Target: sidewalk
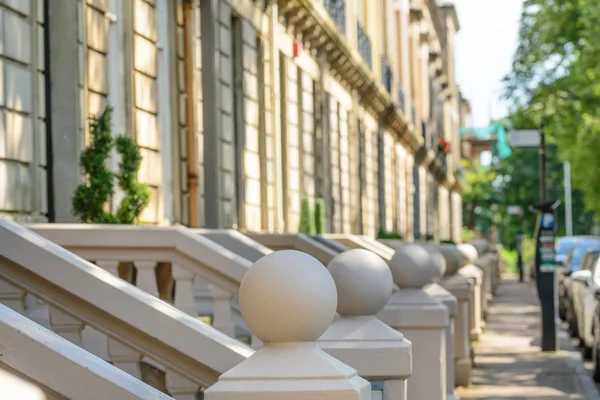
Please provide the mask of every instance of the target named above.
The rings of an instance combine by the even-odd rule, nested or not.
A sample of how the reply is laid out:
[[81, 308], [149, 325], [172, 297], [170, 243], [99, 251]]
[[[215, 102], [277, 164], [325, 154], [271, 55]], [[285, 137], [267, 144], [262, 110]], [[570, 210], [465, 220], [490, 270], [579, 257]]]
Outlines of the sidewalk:
[[475, 345], [476, 361], [472, 387], [459, 390], [462, 399], [511, 400], [563, 400], [567, 399], [600, 400], [597, 389], [584, 368], [579, 352], [573, 348], [569, 339], [565, 333], [561, 333], [561, 351], [554, 353], [542, 353], [538, 345], [540, 332], [539, 306], [535, 287], [529, 283], [519, 283], [515, 276], [505, 276], [489, 312], [486, 331], [479, 342]]

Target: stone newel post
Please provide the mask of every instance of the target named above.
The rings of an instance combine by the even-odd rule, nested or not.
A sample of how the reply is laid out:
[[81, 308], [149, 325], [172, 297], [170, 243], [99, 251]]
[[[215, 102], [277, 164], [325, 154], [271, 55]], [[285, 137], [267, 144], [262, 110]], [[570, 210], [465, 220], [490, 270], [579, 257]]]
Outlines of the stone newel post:
[[471, 300], [471, 308], [470, 312], [471, 326], [471, 339], [475, 341], [479, 339], [483, 329], [482, 296], [482, 292], [483, 274], [481, 270], [473, 264], [478, 256], [477, 250], [471, 244], [461, 244], [457, 246], [463, 257], [463, 267], [457, 272], [462, 276], [472, 281], [473, 287], [473, 296]]
[[408, 382], [407, 394], [409, 399], [442, 400], [446, 398], [446, 380], [445, 369], [446, 365], [445, 332], [448, 322], [448, 311], [443, 304], [426, 293], [423, 288], [430, 283], [439, 272], [432, 262], [427, 250], [418, 245], [410, 244], [397, 250], [389, 264], [395, 282], [400, 290], [393, 295], [386, 306], [378, 315], [383, 322], [400, 331], [412, 342], [413, 350], [413, 372]]
[[[446, 400], [458, 400], [460, 397], [455, 390], [454, 353], [455, 318], [457, 310], [457, 299], [448, 291], [435, 281], [425, 287], [425, 292], [445, 305], [448, 310], [449, 316], [449, 323], [446, 328]], [[438, 250], [437, 246], [426, 246], [426, 250], [429, 252], [432, 262], [438, 273], [434, 279], [439, 280], [445, 273], [446, 269], [446, 261], [442, 253]]]
[[378, 320], [375, 315], [385, 307], [392, 293], [393, 281], [391, 272], [387, 264], [381, 257], [367, 250], [355, 249], [339, 254], [329, 263], [328, 268], [336, 284], [338, 295], [338, 303], [337, 310], [340, 316], [319, 339], [317, 345], [329, 354], [356, 369], [360, 376], [371, 381], [373, 391], [381, 391], [382, 397], [387, 400], [406, 400], [406, 379], [410, 376], [412, 369], [411, 343], [400, 333]]
[[454, 321], [454, 362], [455, 384], [459, 386], [469, 386], [471, 382], [472, 362], [471, 356], [472, 352], [471, 348], [470, 307], [471, 301], [473, 297], [473, 284], [469, 279], [465, 278], [457, 273], [463, 264], [463, 258], [461, 253], [454, 245], [441, 245], [440, 250], [446, 261], [446, 272], [440, 281], [439, 284], [454, 295], [457, 301], [457, 309]]
[[263, 347], [246, 360], [221, 376], [216, 384], [205, 391], [205, 400], [304, 400], [311, 399], [350, 400], [371, 400], [370, 383], [358, 376], [356, 370], [344, 364], [318, 348], [314, 343], [327, 329], [334, 318], [337, 305], [337, 293], [333, 277], [320, 262], [308, 254], [291, 250], [273, 252], [259, 259], [247, 272], [242, 282], [239, 293], [240, 310], [250, 330], [264, 343]]

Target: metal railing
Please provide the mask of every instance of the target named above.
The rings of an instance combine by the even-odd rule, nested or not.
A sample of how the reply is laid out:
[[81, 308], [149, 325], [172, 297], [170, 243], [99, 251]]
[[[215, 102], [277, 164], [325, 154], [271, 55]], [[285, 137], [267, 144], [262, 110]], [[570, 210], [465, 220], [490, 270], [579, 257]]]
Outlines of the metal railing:
[[360, 54], [367, 64], [370, 69], [372, 69], [372, 53], [371, 42], [360, 22], [357, 21], [357, 27], [358, 49]]
[[341, 32], [345, 35], [346, 29], [346, 21], [345, 0], [324, 0], [324, 7], [327, 11], [332, 19], [338, 27]]
[[393, 78], [392, 69], [389, 62], [385, 56], [381, 56], [381, 80], [383, 85], [391, 96], [392, 93], [392, 86]]

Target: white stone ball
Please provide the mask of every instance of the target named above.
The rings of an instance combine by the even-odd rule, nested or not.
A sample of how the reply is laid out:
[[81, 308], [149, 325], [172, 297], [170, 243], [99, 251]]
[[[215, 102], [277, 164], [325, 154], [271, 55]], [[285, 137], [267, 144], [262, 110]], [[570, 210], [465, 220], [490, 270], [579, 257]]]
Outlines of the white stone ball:
[[464, 244], [459, 244], [457, 247], [458, 249], [461, 253], [463, 257], [463, 265], [467, 265], [475, 263], [474, 262], [478, 257], [478, 253], [476, 249], [473, 245], [466, 243], [462, 243]]
[[422, 246], [414, 244], [409, 244], [397, 250], [391, 260], [389, 265], [395, 282], [400, 289], [417, 288], [422, 288], [433, 280], [438, 273], [438, 271], [432, 260], [429, 252]]
[[446, 271], [445, 275], [450, 276], [455, 275], [458, 271], [463, 265], [463, 258], [462, 253], [458, 250], [457, 246], [445, 244], [441, 245], [439, 249], [446, 261]]
[[425, 248], [430, 254], [431, 261], [436, 269], [437, 273], [435, 278], [440, 279], [445, 273], [447, 268], [446, 261], [444, 257], [441, 253], [437, 246], [431, 245], [426, 245]]
[[313, 257], [305, 253], [293, 250], [284, 250], [271, 253], [261, 258], [247, 271], [240, 286], [239, 299], [241, 313], [250, 330], [264, 343], [291, 342], [308, 342], [317, 340], [327, 329], [335, 317], [337, 304], [337, 293], [334, 280], [323, 264]]
[[347, 316], [368, 315], [375, 315], [384, 308], [392, 294], [393, 286], [392, 274], [387, 264], [381, 257], [370, 251], [362, 249], [353, 249], [342, 253], [333, 258], [327, 268], [334, 279], [337, 289], [337, 312], [341, 315]]

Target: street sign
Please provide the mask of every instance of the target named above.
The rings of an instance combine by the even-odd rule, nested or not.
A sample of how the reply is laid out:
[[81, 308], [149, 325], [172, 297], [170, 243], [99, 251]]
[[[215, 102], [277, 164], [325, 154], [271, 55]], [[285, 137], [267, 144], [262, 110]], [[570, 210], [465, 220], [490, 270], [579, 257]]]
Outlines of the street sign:
[[523, 210], [521, 206], [517, 205], [512, 205], [507, 207], [507, 213], [510, 215], [521, 215], [523, 214]]
[[510, 145], [513, 147], [538, 147], [540, 144], [540, 135], [538, 130], [515, 130], [510, 132]]

